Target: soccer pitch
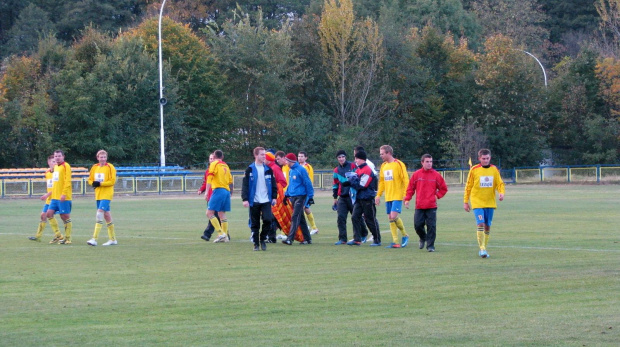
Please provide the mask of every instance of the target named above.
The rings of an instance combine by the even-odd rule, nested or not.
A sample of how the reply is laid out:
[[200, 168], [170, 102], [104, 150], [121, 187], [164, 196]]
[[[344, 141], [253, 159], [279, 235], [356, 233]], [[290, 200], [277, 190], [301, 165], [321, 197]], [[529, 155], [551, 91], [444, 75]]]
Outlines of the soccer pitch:
[[[38, 199], [0, 199], [0, 346], [124, 346], [128, 345], [221, 346], [414, 346], [486, 345], [501, 346], [618, 346], [620, 336], [620, 185], [507, 185], [506, 198], [496, 211], [489, 244], [490, 259], [479, 259], [473, 215], [462, 210], [463, 186], [450, 186], [447, 196], [439, 202], [436, 253], [419, 250], [413, 224], [413, 209], [405, 210], [402, 217], [412, 242], [404, 249], [362, 246], [333, 246], [337, 239], [336, 214], [331, 209], [331, 192], [319, 192], [313, 210], [320, 232], [309, 246], [269, 244], [266, 252], [254, 252], [249, 238], [248, 215], [236, 191], [229, 219], [232, 241], [225, 244], [207, 243], [199, 238], [206, 224], [203, 196], [117, 196], [111, 205], [119, 246], [86, 246], [94, 228], [95, 206], [92, 197], [79, 197], [73, 201], [73, 245], [47, 245], [52, 235], [48, 225], [41, 244], [26, 239], [35, 233], [42, 204]], [[378, 211], [384, 245], [391, 241], [383, 201]], [[107, 240], [105, 226], [99, 237], [100, 244]]]

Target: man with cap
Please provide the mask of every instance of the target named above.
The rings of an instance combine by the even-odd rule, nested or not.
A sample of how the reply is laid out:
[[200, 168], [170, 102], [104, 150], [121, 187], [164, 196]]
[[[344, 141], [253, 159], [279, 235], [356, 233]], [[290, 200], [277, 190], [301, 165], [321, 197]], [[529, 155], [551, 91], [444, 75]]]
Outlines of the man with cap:
[[288, 186], [285, 194], [288, 198], [293, 208], [293, 212], [290, 230], [287, 239], [282, 241], [285, 244], [292, 245], [298, 227], [300, 226], [304, 240], [300, 244], [311, 244], [312, 242], [308, 227], [304, 214], [305, 207], [309, 202], [313, 202], [314, 191], [312, 183], [305, 168], [303, 168], [297, 161], [297, 156], [293, 153], [288, 153], [285, 157], [289, 168], [288, 177]]
[[346, 152], [342, 149], [337, 152], [336, 157], [338, 161], [338, 165], [333, 169], [333, 194], [335, 210], [337, 211], [337, 224], [339, 232], [338, 240], [334, 245], [342, 245], [347, 244], [347, 215], [353, 212], [353, 204], [350, 195], [350, 183], [347, 176], [355, 172], [356, 168], [354, 163], [347, 161]]
[[351, 194], [354, 206], [353, 208], [352, 219], [354, 234], [354, 238], [346, 243], [349, 245], [361, 245], [363, 236], [361, 232], [364, 224], [368, 226], [373, 237], [373, 242], [371, 246], [381, 246], [381, 238], [376, 215], [376, 209], [374, 199], [376, 195], [378, 184], [377, 176], [366, 162], [367, 160], [367, 155], [365, 151], [360, 150], [355, 152], [355, 162], [357, 169], [354, 175], [349, 175], [349, 181], [351, 185]]

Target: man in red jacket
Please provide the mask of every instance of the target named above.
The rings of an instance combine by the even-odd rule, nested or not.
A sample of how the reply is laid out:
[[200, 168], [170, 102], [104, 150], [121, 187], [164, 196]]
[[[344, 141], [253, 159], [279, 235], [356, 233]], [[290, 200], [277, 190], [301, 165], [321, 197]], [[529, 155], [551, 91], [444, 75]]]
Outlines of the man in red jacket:
[[447, 193], [448, 189], [444, 179], [437, 171], [432, 168], [433, 161], [431, 154], [424, 154], [421, 158], [422, 168], [414, 172], [409, 182], [404, 202], [406, 208], [409, 208], [409, 203], [413, 196], [417, 192], [416, 199], [414, 219], [415, 230], [419, 237], [419, 248], [423, 249], [426, 242], [427, 252], [435, 252], [434, 242], [436, 237], [436, 222], [437, 200], [440, 199]]

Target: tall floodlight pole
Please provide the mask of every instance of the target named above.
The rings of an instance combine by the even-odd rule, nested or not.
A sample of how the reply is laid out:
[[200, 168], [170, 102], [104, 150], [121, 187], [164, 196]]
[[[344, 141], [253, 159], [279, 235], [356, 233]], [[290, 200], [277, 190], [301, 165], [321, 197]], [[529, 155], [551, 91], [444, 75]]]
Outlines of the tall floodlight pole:
[[546, 90], [547, 88], [547, 77], [546, 72], [542, 64], [539, 59], [529, 52], [523, 50], [519, 50], [527, 54], [536, 60], [541, 68], [543, 72], [544, 78], [544, 83]]
[[160, 163], [161, 167], [165, 167], [165, 158], [164, 135], [164, 125], [163, 121], [164, 115], [164, 106], [167, 101], [164, 97], [163, 92], [164, 89], [163, 84], [162, 44], [162, 36], [161, 31], [162, 17], [164, 6], [167, 0], [163, 0], [160, 11], [159, 18], [158, 42], [159, 54], [159, 74], [160, 96], [159, 102], [160, 106]]

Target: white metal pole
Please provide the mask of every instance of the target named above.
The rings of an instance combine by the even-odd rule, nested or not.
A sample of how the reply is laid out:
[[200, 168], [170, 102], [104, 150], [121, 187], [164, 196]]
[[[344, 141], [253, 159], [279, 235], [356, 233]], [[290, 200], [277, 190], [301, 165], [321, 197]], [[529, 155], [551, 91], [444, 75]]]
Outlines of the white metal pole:
[[166, 104], [166, 100], [163, 93], [163, 80], [162, 47], [162, 36], [161, 31], [162, 17], [164, 6], [167, 0], [163, 0], [160, 11], [159, 18], [158, 42], [159, 54], [159, 74], [160, 96], [159, 102], [160, 106], [160, 163], [161, 167], [166, 166], [165, 159], [164, 134], [164, 124], [163, 120], [164, 116], [164, 105]]
[[527, 54], [536, 60], [541, 68], [543, 72], [544, 78], [544, 83], [546, 89], [547, 87], [547, 77], [546, 72], [543, 65], [542, 64], [539, 59], [529, 52], [522, 50], [521, 51]]

